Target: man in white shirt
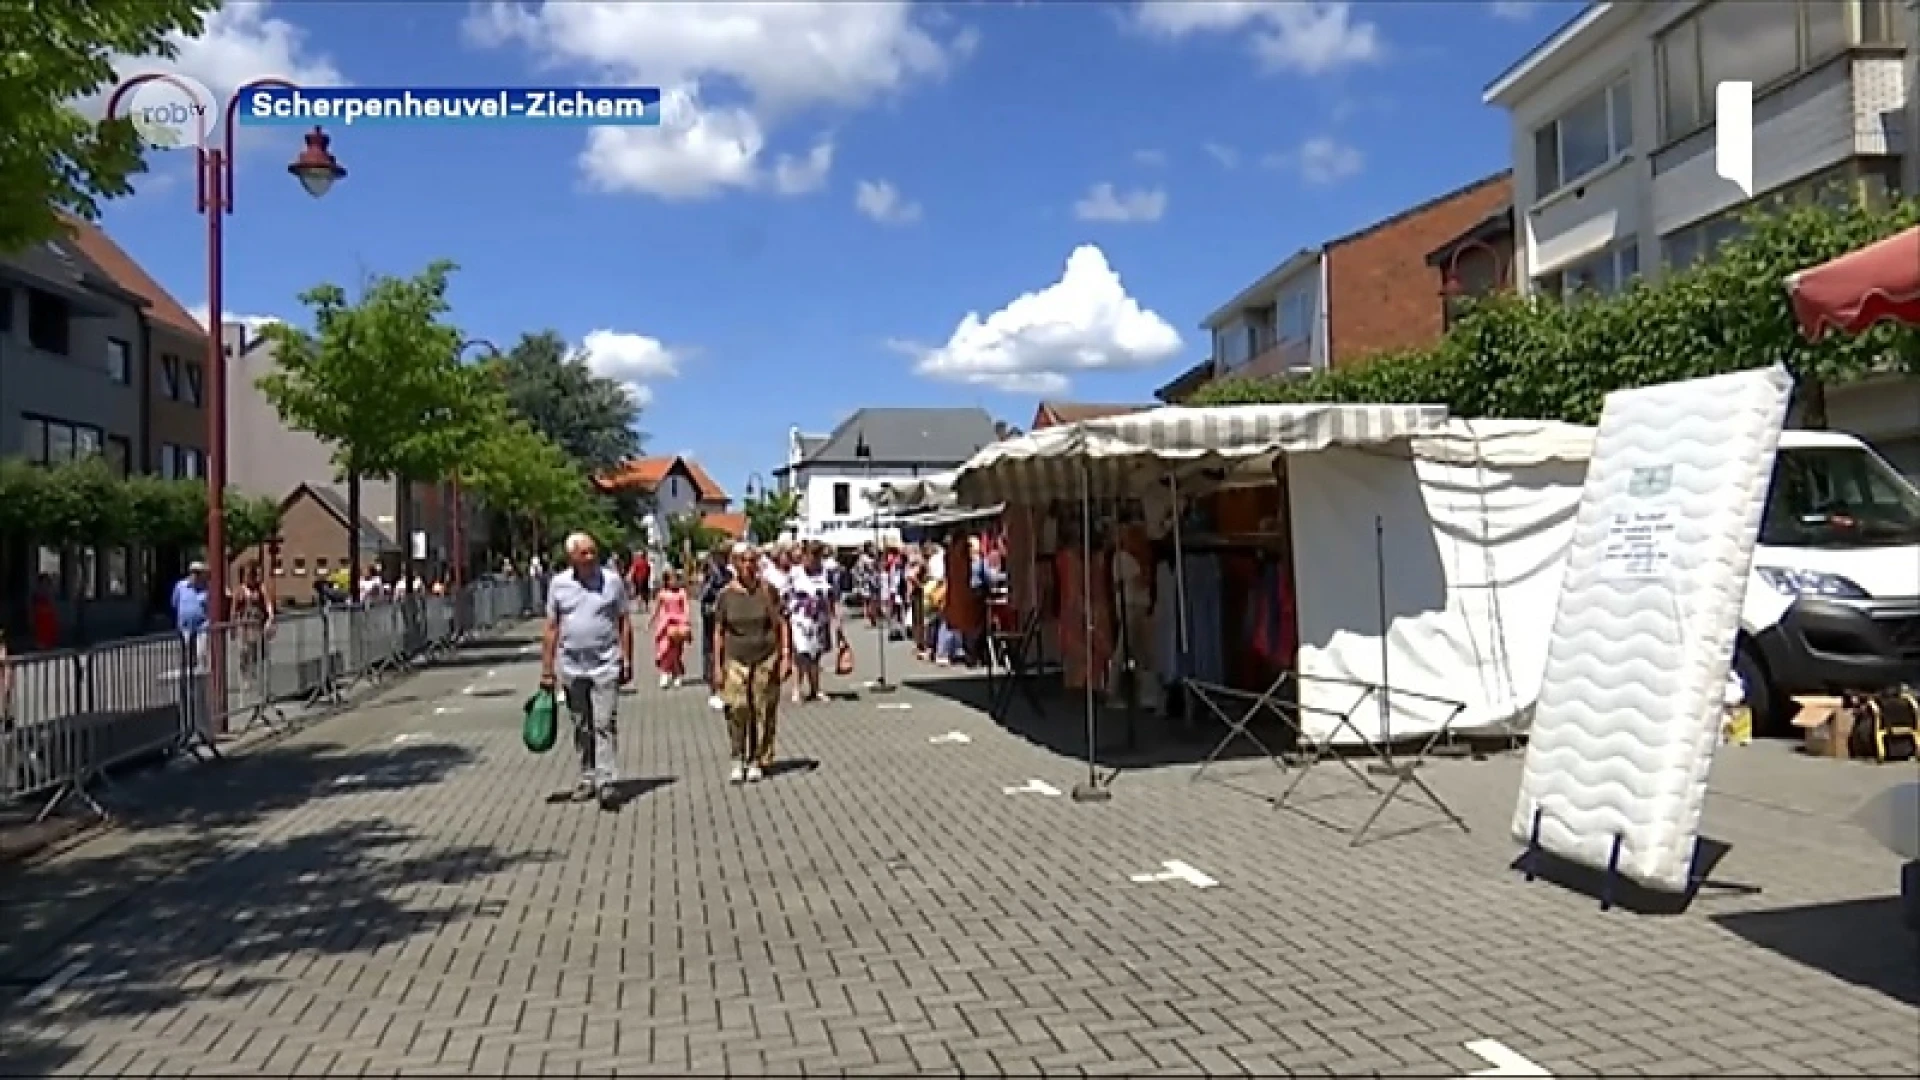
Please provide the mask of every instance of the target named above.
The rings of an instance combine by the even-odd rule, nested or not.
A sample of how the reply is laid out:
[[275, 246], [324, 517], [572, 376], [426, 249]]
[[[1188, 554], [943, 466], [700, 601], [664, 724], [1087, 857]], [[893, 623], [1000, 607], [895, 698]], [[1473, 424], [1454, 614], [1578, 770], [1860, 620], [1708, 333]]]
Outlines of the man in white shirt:
[[360, 601], [364, 604], [376, 603], [385, 596], [386, 586], [376, 567], [365, 568], [358, 586]]

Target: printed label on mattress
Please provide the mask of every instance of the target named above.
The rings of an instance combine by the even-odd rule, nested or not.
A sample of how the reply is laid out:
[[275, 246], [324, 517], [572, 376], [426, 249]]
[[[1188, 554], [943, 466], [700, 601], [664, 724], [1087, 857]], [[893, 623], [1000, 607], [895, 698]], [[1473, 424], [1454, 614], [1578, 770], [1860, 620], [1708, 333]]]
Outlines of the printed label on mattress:
[[1653, 579], [1667, 577], [1677, 528], [1669, 509], [1659, 508], [1614, 515], [1607, 532], [1603, 549], [1600, 570], [1602, 576], [1609, 579]]

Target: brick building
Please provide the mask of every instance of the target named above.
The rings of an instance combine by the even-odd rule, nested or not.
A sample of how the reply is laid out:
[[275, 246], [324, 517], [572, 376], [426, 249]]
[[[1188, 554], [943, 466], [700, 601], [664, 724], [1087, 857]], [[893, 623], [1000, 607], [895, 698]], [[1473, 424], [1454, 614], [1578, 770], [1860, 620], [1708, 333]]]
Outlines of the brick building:
[[1163, 401], [1182, 401], [1211, 380], [1229, 376], [1303, 376], [1383, 352], [1432, 344], [1445, 330], [1446, 306], [1429, 256], [1463, 236], [1511, 203], [1511, 175], [1505, 171], [1479, 180], [1328, 243], [1296, 252], [1202, 321], [1213, 342], [1211, 356], [1158, 391]]

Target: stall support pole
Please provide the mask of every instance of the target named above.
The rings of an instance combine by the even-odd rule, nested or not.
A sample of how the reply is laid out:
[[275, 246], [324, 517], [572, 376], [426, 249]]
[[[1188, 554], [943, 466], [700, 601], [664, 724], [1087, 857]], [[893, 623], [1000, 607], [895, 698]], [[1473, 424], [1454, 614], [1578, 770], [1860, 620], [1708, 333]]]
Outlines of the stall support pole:
[[1380, 760], [1369, 765], [1368, 773], [1378, 776], [1399, 776], [1404, 770], [1418, 766], [1418, 761], [1403, 763], [1394, 758], [1391, 718], [1389, 623], [1385, 581], [1384, 532], [1384, 519], [1377, 515], [1375, 522], [1376, 552], [1376, 608], [1379, 633], [1381, 670], [1379, 684], [1374, 691], [1379, 711], [1379, 738]]
[[[886, 661], [887, 651], [891, 635], [890, 619], [884, 597], [880, 597], [876, 624], [877, 644], [877, 677], [866, 684], [866, 690], [872, 693], [885, 695], [892, 692], [897, 688], [888, 681]], [[876, 563], [884, 567], [884, 552], [878, 504], [873, 504], [871, 520]], [[866, 487], [871, 505], [872, 481], [872, 462], [869, 456], [866, 467]], [[886, 575], [882, 572], [875, 575], [880, 587], [885, 588]]]
[[1091, 483], [1089, 466], [1083, 462], [1081, 470], [1082, 520], [1081, 526], [1082, 556], [1082, 589], [1083, 645], [1085, 656], [1085, 719], [1087, 775], [1085, 780], [1073, 788], [1070, 794], [1073, 801], [1081, 803], [1109, 801], [1112, 791], [1098, 780], [1097, 727], [1096, 721], [1097, 699], [1093, 681], [1094, 667], [1094, 613], [1093, 603]]

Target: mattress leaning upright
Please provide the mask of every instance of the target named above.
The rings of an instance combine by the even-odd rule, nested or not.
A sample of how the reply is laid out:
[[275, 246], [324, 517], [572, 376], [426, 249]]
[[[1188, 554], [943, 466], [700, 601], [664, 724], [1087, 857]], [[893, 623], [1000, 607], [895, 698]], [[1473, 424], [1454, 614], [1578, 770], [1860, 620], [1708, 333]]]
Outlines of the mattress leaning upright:
[[1513, 822], [1514, 839], [1584, 866], [1609, 869], [1651, 888], [1677, 892], [1687, 889], [1713, 751], [1719, 739], [1724, 689], [1775, 455], [1793, 384], [1785, 369], [1779, 367], [1618, 392], [1607, 396], [1574, 528]]

